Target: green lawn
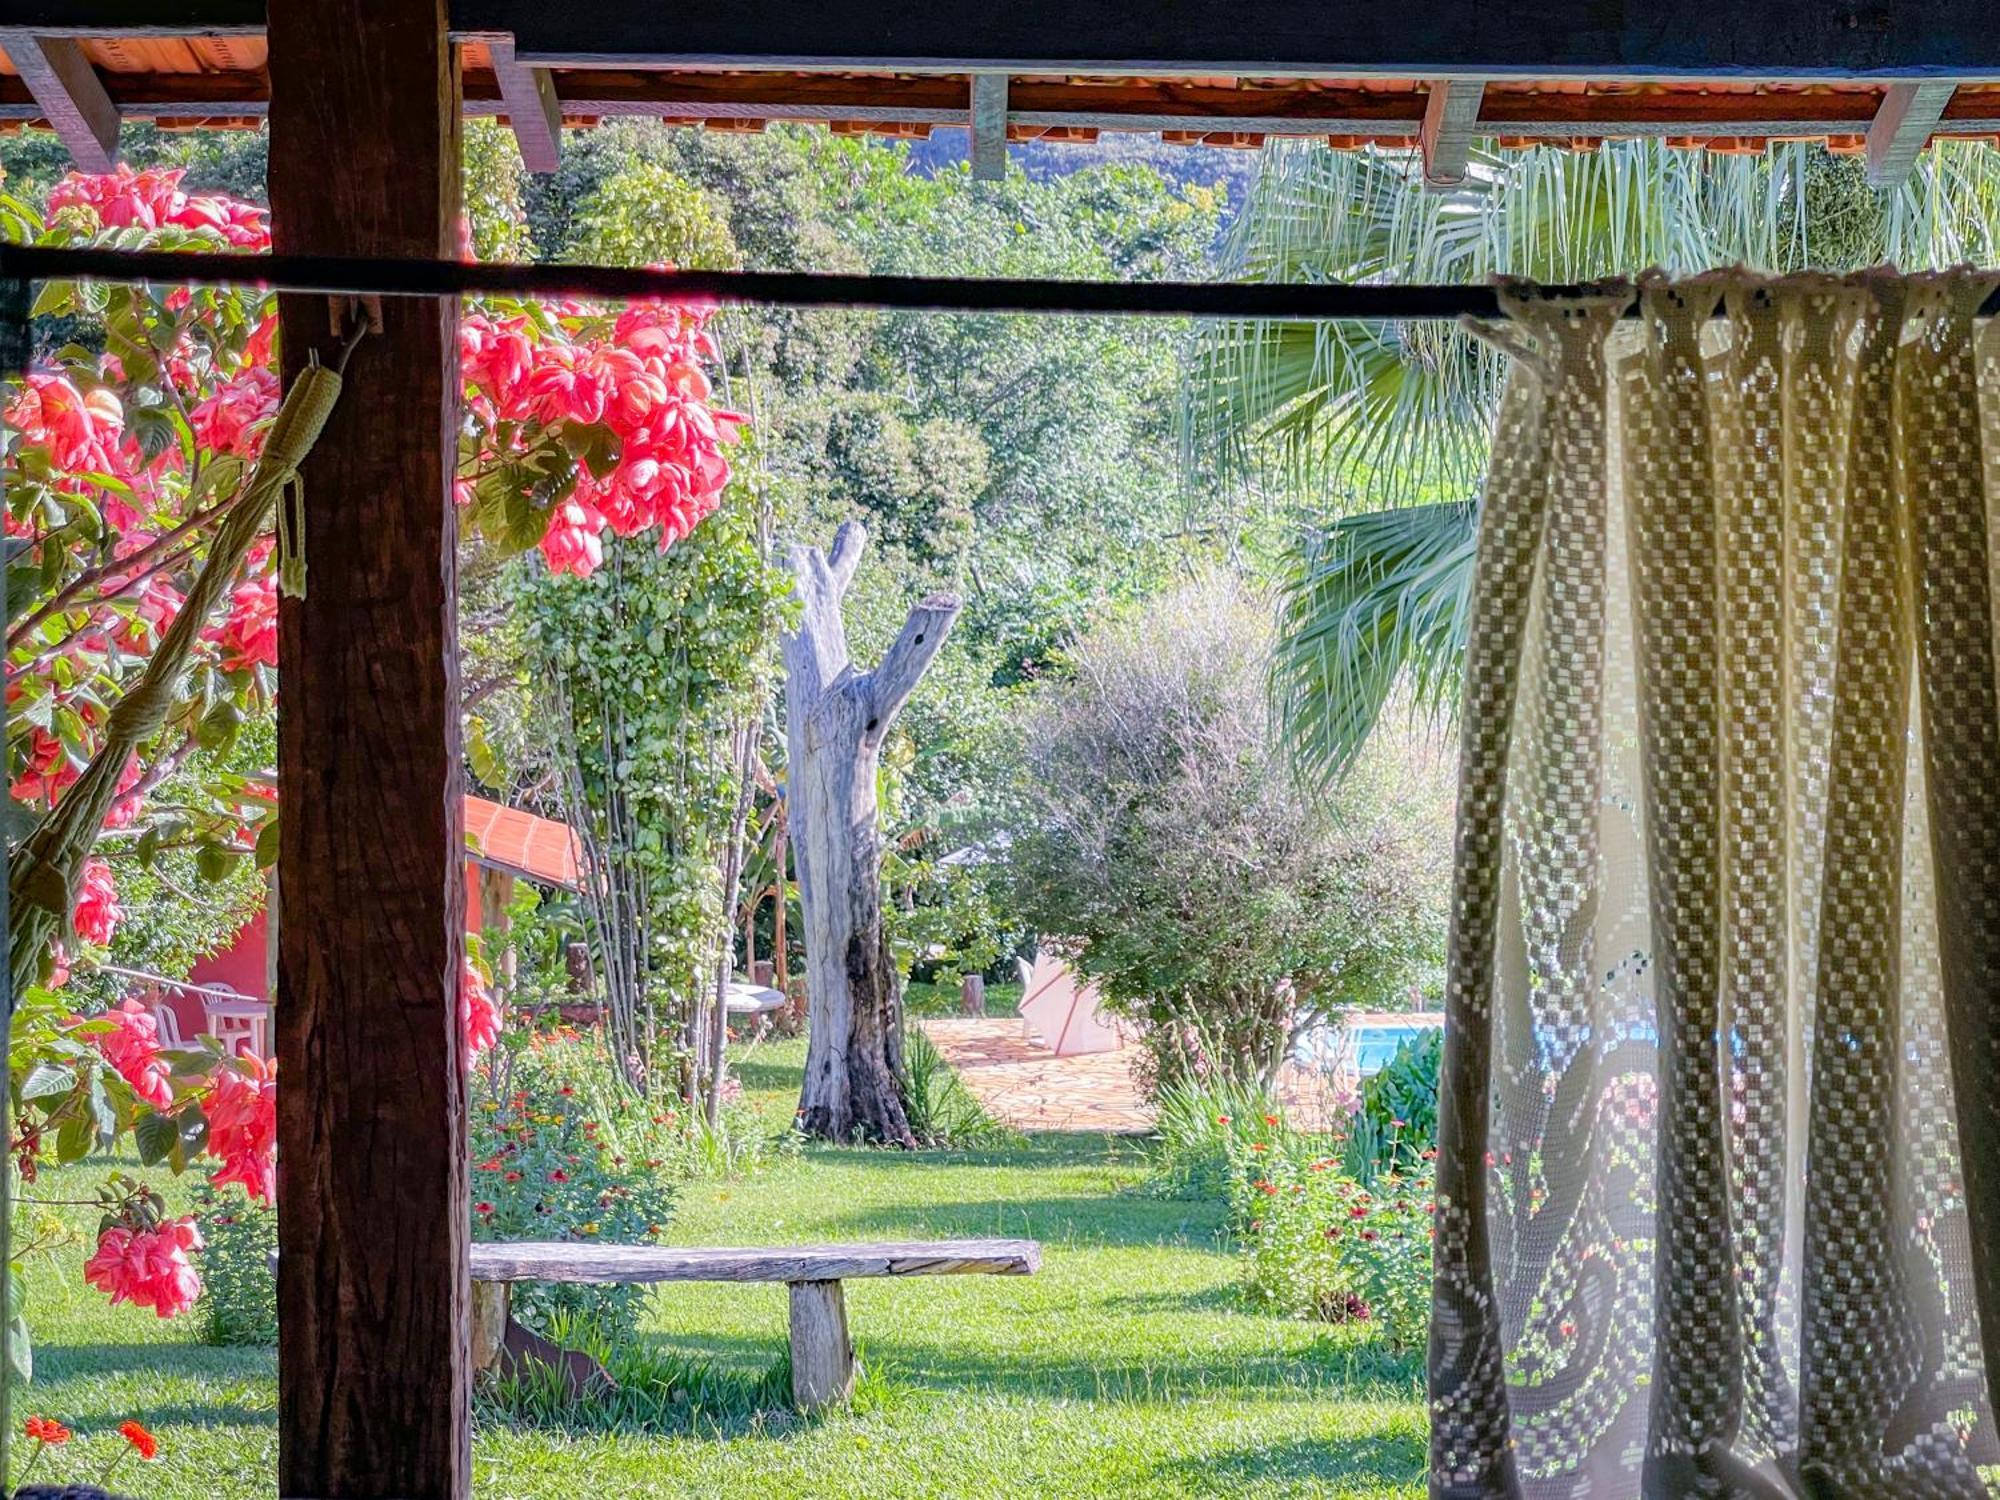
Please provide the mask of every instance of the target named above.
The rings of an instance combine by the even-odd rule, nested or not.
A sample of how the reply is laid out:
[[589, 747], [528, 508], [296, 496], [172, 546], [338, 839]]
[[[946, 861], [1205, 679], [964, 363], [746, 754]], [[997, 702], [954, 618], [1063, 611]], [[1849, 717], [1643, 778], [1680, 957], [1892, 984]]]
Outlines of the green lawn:
[[[999, 1153], [919, 1155], [816, 1148], [749, 1182], [695, 1184], [684, 1194], [673, 1236], [691, 1244], [983, 1235], [1033, 1236], [1044, 1243], [1043, 1271], [1032, 1278], [963, 1277], [849, 1283], [849, 1316], [868, 1375], [857, 1411], [803, 1424], [776, 1412], [697, 1436], [602, 1438], [484, 1428], [474, 1442], [481, 1500], [553, 1500], [559, 1496], [1411, 1496], [1421, 1494], [1424, 1418], [1414, 1366], [1382, 1357], [1348, 1333], [1244, 1312], [1233, 1297], [1235, 1267], [1209, 1205], [1156, 1200], [1133, 1191], [1142, 1166], [1130, 1142], [1047, 1136]], [[189, 1342], [194, 1328], [107, 1306], [79, 1283], [74, 1255], [34, 1275], [32, 1316], [42, 1341], [38, 1377], [21, 1408], [58, 1415], [88, 1433], [135, 1414], [161, 1432], [165, 1451], [142, 1490], [163, 1500], [270, 1495], [275, 1443], [273, 1358], [267, 1353], [208, 1350]], [[753, 1375], [784, 1355], [784, 1288], [692, 1285], [661, 1288], [648, 1311], [648, 1334], [694, 1358]], [[790, 1116], [804, 1045], [788, 1041], [750, 1050], [741, 1072], [774, 1121]]]

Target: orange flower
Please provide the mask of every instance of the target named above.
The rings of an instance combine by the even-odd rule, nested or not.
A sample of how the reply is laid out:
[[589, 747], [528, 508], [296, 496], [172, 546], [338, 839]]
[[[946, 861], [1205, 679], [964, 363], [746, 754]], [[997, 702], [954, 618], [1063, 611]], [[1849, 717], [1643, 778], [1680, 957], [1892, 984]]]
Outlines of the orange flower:
[[129, 1420], [121, 1424], [119, 1431], [143, 1461], [152, 1461], [159, 1451], [156, 1437], [137, 1421]]
[[57, 1420], [36, 1415], [28, 1417], [24, 1424], [24, 1432], [27, 1437], [48, 1446], [60, 1446], [69, 1442], [73, 1436], [72, 1432]]

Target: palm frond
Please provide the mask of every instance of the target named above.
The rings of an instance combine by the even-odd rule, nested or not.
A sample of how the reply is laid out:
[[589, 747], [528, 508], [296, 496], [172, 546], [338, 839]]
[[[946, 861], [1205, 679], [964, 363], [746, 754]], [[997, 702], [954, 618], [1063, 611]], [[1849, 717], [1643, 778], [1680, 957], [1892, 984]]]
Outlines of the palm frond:
[[1345, 771], [1364, 745], [1390, 696], [1407, 681], [1418, 712], [1450, 712], [1465, 645], [1468, 601], [1476, 542], [1477, 505], [1453, 500], [1354, 515], [1302, 530], [1278, 592], [1279, 638], [1270, 669], [1274, 708], [1301, 776], [1324, 786]]

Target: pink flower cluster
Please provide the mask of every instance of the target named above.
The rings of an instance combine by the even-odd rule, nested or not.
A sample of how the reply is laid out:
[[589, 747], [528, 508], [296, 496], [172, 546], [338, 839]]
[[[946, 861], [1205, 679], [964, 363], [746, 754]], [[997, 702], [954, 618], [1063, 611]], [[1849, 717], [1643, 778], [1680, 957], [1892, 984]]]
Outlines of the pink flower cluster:
[[116, 1028], [90, 1037], [104, 1059], [145, 1102], [162, 1111], [173, 1106], [173, 1090], [169, 1066], [162, 1060], [157, 1020], [139, 1001], [129, 998], [100, 1018]]
[[86, 863], [72, 918], [74, 930], [85, 941], [102, 946], [109, 942], [124, 914], [118, 904], [118, 894], [110, 866], [103, 858], [91, 857]]
[[461, 356], [472, 412], [486, 430], [606, 428], [617, 441], [615, 463], [602, 474], [580, 464], [573, 490], [552, 508], [540, 549], [552, 571], [586, 577], [602, 563], [602, 531], [628, 538], [658, 527], [663, 551], [716, 508], [731, 473], [723, 448], [737, 438], [741, 415], [711, 407], [712, 389], [699, 363], [716, 352], [706, 328], [708, 309], [689, 305], [646, 304], [628, 308], [614, 320], [607, 343], [569, 342], [549, 337], [525, 316], [498, 320], [475, 313], [461, 325]]
[[161, 1223], [158, 1227], [135, 1229], [121, 1224], [105, 1229], [83, 1272], [87, 1283], [108, 1295], [114, 1305], [127, 1301], [154, 1311], [163, 1320], [191, 1308], [201, 1295], [202, 1283], [187, 1254], [202, 1248], [204, 1243], [193, 1216]]
[[202, 1106], [209, 1126], [208, 1151], [223, 1163], [210, 1179], [218, 1187], [240, 1182], [252, 1198], [267, 1203], [274, 1201], [277, 1133], [275, 1061], [246, 1055], [217, 1070]]
[[459, 1019], [468, 1065], [498, 1040], [500, 1025], [499, 1008], [483, 978], [468, 958], [462, 970], [459, 991]]
[[217, 195], [191, 195], [180, 190], [184, 170], [152, 169], [136, 172], [122, 163], [112, 173], [95, 175], [69, 174], [51, 190], [47, 204], [51, 215], [73, 206], [91, 207], [106, 227], [153, 229], [172, 227], [215, 233], [232, 247], [247, 250], [269, 249], [269, 232], [259, 207]]

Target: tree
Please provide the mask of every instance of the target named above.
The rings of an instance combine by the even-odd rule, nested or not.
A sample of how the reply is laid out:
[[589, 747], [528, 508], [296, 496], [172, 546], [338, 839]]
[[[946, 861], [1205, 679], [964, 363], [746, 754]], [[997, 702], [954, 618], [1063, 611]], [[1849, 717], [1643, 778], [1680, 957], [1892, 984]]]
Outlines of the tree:
[[837, 531], [830, 554], [805, 545], [791, 548], [790, 561], [800, 612], [797, 629], [784, 636], [790, 811], [806, 936], [811, 1031], [799, 1126], [809, 1134], [836, 1141], [862, 1137], [908, 1147], [915, 1146], [902, 1099], [902, 1022], [899, 981], [883, 924], [877, 772], [882, 741], [948, 634], [961, 606], [953, 596], [931, 596], [912, 608], [899, 636], [873, 671], [858, 670], [850, 659], [842, 607], [866, 543], [866, 529], [851, 520]]
[[[1254, 499], [1274, 494], [1305, 506], [1283, 572], [1273, 686], [1280, 721], [1305, 773], [1324, 782], [1349, 766], [1397, 685], [1414, 673], [1418, 706], [1446, 707], [1455, 696], [1479, 486], [1503, 359], [1459, 328], [1437, 324], [1249, 323], [1211, 325], [1197, 349], [1182, 413], [1186, 450], [1200, 471], [1218, 471]], [[1239, 280], [1478, 283], [1500, 274], [1564, 283], [1659, 268], [1681, 275], [1720, 265], [1842, 271], [1893, 261], [1911, 269], [1992, 260], [2000, 249], [2000, 155], [1981, 143], [1939, 142], [1909, 180], [1888, 194], [1867, 188], [1860, 161], [1805, 144], [1775, 145], [1753, 156], [1675, 149], [1657, 141], [1620, 141], [1586, 153], [1548, 147], [1479, 155], [1464, 186], [1444, 193], [1424, 189], [1412, 154], [1281, 148], [1269, 149], [1227, 257]]]
[[1064, 658], [1067, 676], [1046, 688], [1024, 727], [1023, 796], [1033, 811], [1008, 852], [1021, 912], [1098, 984], [1110, 1005], [1143, 1027], [1157, 1084], [1211, 1072], [1244, 1083], [1270, 1083], [1297, 1033], [1348, 1008], [1398, 1006], [1442, 951], [1448, 859], [1446, 780], [1434, 757], [1384, 752], [1329, 799], [1302, 790], [1272, 735], [1262, 688], [1272, 632], [1267, 600], [1233, 576], [1217, 573], [1171, 590], [1089, 632]]

